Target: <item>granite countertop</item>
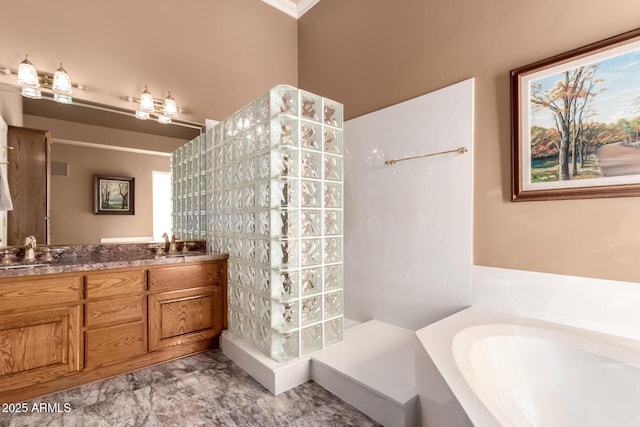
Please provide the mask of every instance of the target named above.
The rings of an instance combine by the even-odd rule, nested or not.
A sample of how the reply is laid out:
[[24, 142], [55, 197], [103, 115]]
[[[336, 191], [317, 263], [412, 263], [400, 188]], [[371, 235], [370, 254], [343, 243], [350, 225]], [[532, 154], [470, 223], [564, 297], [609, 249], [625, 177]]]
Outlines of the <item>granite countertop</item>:
[[0, 278], [31, 276], [60, 273], [82, 272], [133, 267], [170, 264], [177, 264], [191, 262], [227, 259], [227, 254], [195, 254], [163, 256], [125, 260], [106, 259], [98, 260], [79, 259], [75, 261], [65, 261], [46, 263], [37, 261], [30, 263], [11, 264], [15, 265], [25, 266], [18, 268], [0, 265]]
[[11, 263], [7, 265], [0, 264], [0, 279], [5, 278], [32, 276], [51, 274], [93, 271], [133, 267], [140, 267], [156, 265], [178, 264], [192, 262], [228, 259], [228, 254], [206, 254], [205, 250], [165, 255], [156, 255], [147, 244], [144, 248], [130, 245], [87, 245], [74, 247], [52, 248], [50, 252], [54, 261], [44, 262], [41, 255], [34, 261], [30, 262], [20, 261], [20, 256], [14, 256]]

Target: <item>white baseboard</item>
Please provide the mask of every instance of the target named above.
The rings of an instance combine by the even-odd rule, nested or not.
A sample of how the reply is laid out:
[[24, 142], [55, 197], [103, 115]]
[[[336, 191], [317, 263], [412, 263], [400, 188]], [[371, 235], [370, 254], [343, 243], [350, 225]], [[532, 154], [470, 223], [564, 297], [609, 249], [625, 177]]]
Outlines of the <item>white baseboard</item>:
[[256, 348], [235, 336], [230, 331], [223, 331], [220, 342], [223, 353], [271, 392], [276, 395], [309, 381], [310, 377], [310, 357], [304, 357], [285, 362], [278, 362], [259, 352]]

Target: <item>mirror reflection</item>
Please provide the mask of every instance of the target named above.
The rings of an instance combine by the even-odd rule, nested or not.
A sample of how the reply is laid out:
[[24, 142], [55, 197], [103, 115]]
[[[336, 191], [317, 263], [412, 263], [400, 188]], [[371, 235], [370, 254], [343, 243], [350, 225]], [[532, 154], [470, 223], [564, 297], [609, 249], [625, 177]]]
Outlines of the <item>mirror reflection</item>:
[[[26, 236], [36, 236], [38, 244], [62, 245], [75, 244], [93, 244], [130, 241], [159, 241], [163, 232], [170, 231], [170, 153], [199, 134], [197, 126], [188, 127], [141, 121], [130, 116], [100, 109], [96, 104], [84, 103], [65, 105], [45, 100], [32, 100], [24, 98], [12, 87], [0, 87], [0, 125], [3, 136], [0, 157], [0, 166], [5, 166], [13, 210], [0, 211], [0, 246], [23, 245]], [[107, 214], [96, 215], [94, 208], [95, 196], [94, 179], [95, 175], [135, 178], [135, 211], [133, 215]], [[2, 200], [2, 174], [0, 169], [0, 203]]]

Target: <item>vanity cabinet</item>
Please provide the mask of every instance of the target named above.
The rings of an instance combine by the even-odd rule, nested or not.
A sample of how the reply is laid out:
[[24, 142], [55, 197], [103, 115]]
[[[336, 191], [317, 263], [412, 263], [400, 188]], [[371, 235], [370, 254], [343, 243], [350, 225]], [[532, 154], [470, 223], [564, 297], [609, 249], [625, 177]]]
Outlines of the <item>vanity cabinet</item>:
[[30, 386], [77, 372], [83, 367], [82, 340], [81, 330], [82, 290], [80, 277], [75, 276], [22, 280], [11, 283], [0, 284], [0, 390], [12, 390]]
[[18, 278], [0, 278], [0, 403], [16, 402], [120, 374], [191, 354], [217, 346], [217, 338], [226, 326], [226, 258], [173, 265], [156, 265], [97, 271], [43, 275]]
[[154, 351], [168, 348], [185, 343], [209, 339], [217, 336], [222, 332], [223, 324], [223, 300], [222, 296], [223, 280], [223, 263], [202, 263], [195, 265], [160, 268], [149, 271], [149, 316], [150, 320], [149, 329], [149, 350]]

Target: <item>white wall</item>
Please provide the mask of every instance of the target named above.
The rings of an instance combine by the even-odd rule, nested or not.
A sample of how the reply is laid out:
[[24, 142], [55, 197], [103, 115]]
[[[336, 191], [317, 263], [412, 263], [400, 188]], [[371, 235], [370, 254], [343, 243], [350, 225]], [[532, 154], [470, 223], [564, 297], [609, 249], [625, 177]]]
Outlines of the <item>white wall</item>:
[[[346, 122], [344, 128], [345, 153], [344, 157], [345, 189], [345, 317], [361, 321], [373, 319], [416, 330], [472, 304], [471, 296], [473, 185], [473, 78], [460, 83]], [[384, 165], [385, 160], [455, 149], [464, 146], [470, 150], [465, 154], [451, 154], [402, 162], [392, 166]]]
[[636, 283], [508, 269], [480, 266], [473, 266], [473, 306], [480, 308], [519, 315], [636, 340], [640, 340], [640, 310], [640, 286]]

